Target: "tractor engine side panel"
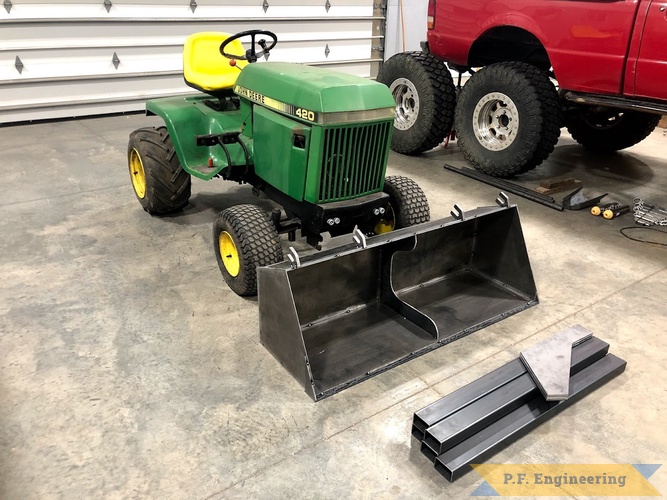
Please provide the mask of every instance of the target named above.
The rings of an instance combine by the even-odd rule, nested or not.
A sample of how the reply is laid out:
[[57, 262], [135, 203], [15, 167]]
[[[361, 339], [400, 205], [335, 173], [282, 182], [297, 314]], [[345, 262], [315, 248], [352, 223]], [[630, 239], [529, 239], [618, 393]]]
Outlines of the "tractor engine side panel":
[[311, 128], [303, 124], [261, 106], [255, 104], [253, 114], [253, 128], [254, 150], [255, 174], [272, 186], [291, 197], [303, 202], [311, 134]]

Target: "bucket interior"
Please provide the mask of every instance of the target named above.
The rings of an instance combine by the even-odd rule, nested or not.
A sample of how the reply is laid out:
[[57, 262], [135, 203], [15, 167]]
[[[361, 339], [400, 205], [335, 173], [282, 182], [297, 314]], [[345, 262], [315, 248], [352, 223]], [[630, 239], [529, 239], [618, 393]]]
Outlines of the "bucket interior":
[[[288, 332], [296, 332], [309, 374], [304, 382], [306, 387], [312, 387], [314, 400], [320, 399], [358, 382], [535, 304], [537, 296], [517, 212], [515, 208], [492, 211], [466, 220], [425, 226], [411, 234], [405, 233], [394, 239], [387, 237], [381, 243], [338, 254], [334, 251], [321, 254], [306, 265], [284, 271], [292, 301], [295, 321], [294, 328], [282, 328], [265, 315], [264, 342], [276, 355]], [[265, 285], [268, 294], [270, 281], [266, 278]], [[283, 293], [284, 284], [274, 290]]]
[[396, 252], [393, 257], [392, 283], [398, 297], [431, 318], [438, 328], [438, 339], [442, 341], [449, 338], [464, 335], [471, 329], [478, 329], [498, 320], [499, 316], [511, 314], [527, 306], [527, 302], [535, 298], [536, 291], [517, 212], [506, 210], [419, 235], [415, 249], [410, 252]]
[[341, 385], [367, 377], [371, 373], [433, 343], [433, 337], [387, 305], [380, 301], [381, 265], [384, 258], [382, 246], [342, 256], [305, 268], [291, 271], [290, 282], [312, 376], [314, 388], [317, 394], [324, 393]]

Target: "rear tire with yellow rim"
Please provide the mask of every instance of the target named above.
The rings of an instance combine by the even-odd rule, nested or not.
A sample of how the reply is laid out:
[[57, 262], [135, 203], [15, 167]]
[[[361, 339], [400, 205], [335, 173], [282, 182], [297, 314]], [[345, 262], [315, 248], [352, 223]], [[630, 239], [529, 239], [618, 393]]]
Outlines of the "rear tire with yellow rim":
[[220, 213], [213, 225], [213, 243], [217, 261], [223, 277], [230, 288], [240, 296], [254, 296], [257, 292], [257, 268], [283, 261], [283, 256], [279, 235], [268, 214], [256, 206], [246, 204], [231, 207]]
[[181, 166], [168, 133], [166, 127], [154, 128], [150, 127], [137, 130], [131, 134], [128, 146], [128, 164], [132, 187], [139, 202], [147, 213], [158, 215], [179, 211], [187, 205], [191, 192], [191, 177]]

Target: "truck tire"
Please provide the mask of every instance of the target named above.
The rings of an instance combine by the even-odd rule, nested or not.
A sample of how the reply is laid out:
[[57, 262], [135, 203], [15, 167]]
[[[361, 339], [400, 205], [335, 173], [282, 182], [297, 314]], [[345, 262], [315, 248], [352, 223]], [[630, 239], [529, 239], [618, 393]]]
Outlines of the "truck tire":
[[241, 296], [253, 296], [257, 294], [257, 268], [283, 261], [283, 256], [279, 235], [268, 214], [254, 205], [244, 204], [230, 207], [221, 212], [214, 222], [213, 227], [213, 239], [216, 258], [223, 277], [230, 288], [237, 294]]
[[567, 113], [565, 119], [567, 129], [575, 141], [588, 149], [599, 152], [613, 152], [630, 147], [644, 140], [657, 126], [660, 120], [659, 115], [594, 106], [586, 106]]
[[389, 176], [385, 178], [384, 192], [389, 195], [389, 203], [386, 209], [385, 215], [381, 221], [374, 227], [374, 234], [381, 234], [389, 232], [393, 230], [411, 226], [427, 222], [430, 220], [430, 208], [426, 197], [423, 191], [418, 184], [411, 179], [401, 176]]
[[181, 166], [166, 128], [162, 127], [158, 128], [149, 127], [136, 130], [130, 136], [128, 147], [128, 162], [130, 177], [135, 195], [146, 212], [155, 215], [162, 215], [178, 211], [186, 206], [191, 194], [191, 177]]
[[378, 75], [378, 81], [388, 86], [396, 102], [396, 114], [391, 145], [391, 149], [397, 152], [410, 155], [420, 154], [433, 148], [442, 142], [452, 129], [454, 119], [456, 92], [452, 77], [446, 65], [440, 60], [431, 55], [420, 52], [407, 52], [394, 55], [384, 64]]
[[506, 178], [531, 170], [544, 161], [554, 149], [559, 137], [562, 120], [558, 95], [554, 86], [544, 72], [529, 64], [520, 62], [504, 62], [490, 65], [475, 73], [464, 86], [459, 95], [455, 125], [458, 144], [467, 160], [480, 172], [497, 177]]

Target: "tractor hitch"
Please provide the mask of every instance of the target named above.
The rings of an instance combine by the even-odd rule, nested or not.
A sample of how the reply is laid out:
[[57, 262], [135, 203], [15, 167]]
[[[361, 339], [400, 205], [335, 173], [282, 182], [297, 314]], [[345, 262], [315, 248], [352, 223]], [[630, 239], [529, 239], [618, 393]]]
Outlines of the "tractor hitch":
[[296, 241], [296, 231], [302, 227], [301, 221], [297, 218], [287, 216], [282, 218], [282, 213], [280, 209], [274, 209], [271, 214], [271, 220], [279, 234], [288, 234], [288, 240], [292, 242]]

